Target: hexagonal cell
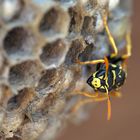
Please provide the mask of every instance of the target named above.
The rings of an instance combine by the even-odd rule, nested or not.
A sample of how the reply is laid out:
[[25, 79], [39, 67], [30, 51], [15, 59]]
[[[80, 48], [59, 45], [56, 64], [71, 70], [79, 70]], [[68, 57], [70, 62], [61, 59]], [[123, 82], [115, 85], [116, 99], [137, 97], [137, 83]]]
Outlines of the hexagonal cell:
[[37, 87], [36, 90], [37, 91], [39, 95], [43, 96], [44, 95], [46, 96], [50, 93], [54, 92], [59, 88], [60, 91], [62, 86], [62, 85], [64, 81], [64, 79], [65, 69], [63, 67], [59, 67], [61, 68], [53, 69], [46, 70], [40, 79]]
[[73, 41], [72, 40], [71, 46], [68, 52], [65, 60], [65, 64], [69, 65], [74, 64], [76, 64], [76, 61], [80, 53], [84, 50], [86, 46], [85, 45], [85, 41], [84, 43], [83, 39], [77, 39]]
[[86, 16], [85, 15], [84, 20], [81, 33], [82, 33], [83, 36], [86, 37], [90, 35], [93, 36], [94, 34], [94, 18], [92, 17]]
[[[67, 96], [69, 92], [69, 95], [74, 89], [76, 85], [76, 81], [80, 81], [79, 80], [81, 77], [82, 76], [81, 71], [82, 71], [81, 67], [79, 67], [76, 65], [72, 65], [68, 68], [70, 69], [66, 71], [64, 76], [62, 77], [64, 77], [64, 81], [62, 85], [62, 90], [60, 91], [66, 95], [64, 96]], [[81, 81], [80, 82], [81, 84]]]
[[59, 111], [57, 110], [62, 110], [62, 106], [64, 105], [62, 102], [62, 98], [60, 99], [58, 99], [58, 95], [57, 97], [56, 93], [50, 93], [49, 95], [44, 98], [38, 98], [37, 96], [29, 103], [27, 108], [26, 109], [26, 117], [27, 115], [29, 119], [33, 121], [37, 121], [41, 118], [47, 117], [51, 115], [52, 112], [57, 114]]
[[50, 85], [54, 85], [55, 82], [56, 84], [56, 77], [58, 76], [57, 69], [50, 69], [52, 70], [48, 70], [43, 74], [41, 79], [40, 79], [38, 87], [41, 87], [39, 88], [43, 89], [48, 86]]
[[11, 21], [17, 18], [18, 18], [22, 11], [24, 7], [24, 1], [22, 0], [1, 0], [0, 3], [0, 13], [3, 13], [1, 14], [0, 15], [0, 19], [1, 17], [4, 21], [8, 22], [6, 21]]
[[51, 42], [52, 41], [57, 40], [57, 39], [66, 37], [67, 33], [68, 33], [69, 23], [69, 16], [67, 12], [62, 9], [58, 6], [56, 7], [54, 7], [50, 9], [50, 10], [46, 12], [41, 21], [39, 26], [39, 30], [46, 38], [47, 36], [47, 41]]
[[42, 69], [43, 71], [42, 65], [37, 61], [33, 61], [29, 60], [31, 61], [26, 61], [20, 64], [14, 65], [16, 66], [11, 67], [9, 75], [9, 81], [13, 90], [14, 91], [22, 89], [25, 87], [35, 87], [33, 86], [37, 85], [39, 78], [40, 80]]
[[21, 61], [33, 58], [39, 53], [39, 50], [37, 48], [37, 41], [35, 37], [31, 31], [25, 28], [21, 27], [15, 27], [15, 28], [9, 31], [5, 37], [3, 45], [4, 49], [8, 55], [11, 59], [11, 60], [16, 61]]
[[25, 88], [21, 90], [18, 92], [18, 95], [16, 95], [9, 99], [7, 106], [7, 110], [10, 111], [12, 111], [17, 110], [23, 112], [21, 111], [25, 110], [28, 105], [33, 99], [35, 96], [36, 95], [34, 90], [31, 88]]
[[[26, 109], [26, 115], [30, 121], [31, 119], [32, 122], [36, 122], [37, 121], [41, 118], [46, 117], [46, 116], [48, 113], [48, 107], [50, 105], [49, 103], [48, 106], [47, 106], [45, 106], [46, 102], [44, 102], [44, 98], [38, 98], [36, 97], [35, 99], [30, 102], [29, 103]], [[49, 101], [50, 104], [51, 101]]]
[[46, 68], [47, 69], [54, 68], [58, 67], [64, 62], [66, 54], [67, 54], [68, 48], [67, 44], [63, 41], [62, 40], [58, 40], [52, 43], [48, 43], [44, 48], [43, 46], [42, 55], [41, 53], [40, 58], [42, 62]]
[[76, 5], [76, 6], [69, 8], [69, 13], [71, 18], [69, 31], [73, 33], [80, 33], [83, 23], [85, 14], [84, 11], [83, 6], [79, 4]]

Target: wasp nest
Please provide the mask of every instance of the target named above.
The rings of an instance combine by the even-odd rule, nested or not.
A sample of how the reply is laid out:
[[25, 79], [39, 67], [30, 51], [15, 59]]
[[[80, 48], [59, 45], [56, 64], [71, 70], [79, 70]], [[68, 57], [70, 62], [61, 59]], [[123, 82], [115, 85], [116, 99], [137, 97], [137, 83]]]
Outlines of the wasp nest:
[[[101, 17], [105, 10], [107, 10], [109, 14], [108, 21], [111, 31], [117, 43], [118, 48], [122, 49], [124, 45], [124, 36], [126, 31], [129, 27], [130, 13], [131, 15], [130, 9], [131, 5], [130, 1], [108, 0], [1, 0], [0, 3], [0, 131], [1, 139], [8, 139], [13, 140], [17, 139], [30, 140], [48, 140], [54, 138], [59, 131], [64, 127], [67, 121], [79, 121], [83, 119], [85, 113], [72, 112], [72, 108], [80, 98], [79, 96], [73, 96], [74, 90], [92, 90], [86, 86], [86, 80], [90, 73], [94, 70], [94, 66], [90, 66], [82, 67], [75, 63], [78, 56], [82, 61], [99, 58], [109, 54], [109, 43], [104, 31], [103, 21]], [[83, 107], [81, 112], [86, 110]]]

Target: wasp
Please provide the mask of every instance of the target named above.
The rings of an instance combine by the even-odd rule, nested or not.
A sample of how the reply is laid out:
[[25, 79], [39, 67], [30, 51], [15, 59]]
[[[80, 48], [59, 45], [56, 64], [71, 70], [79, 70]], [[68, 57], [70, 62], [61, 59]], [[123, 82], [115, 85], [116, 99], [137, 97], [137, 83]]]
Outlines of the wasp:
[[123, 56], [118, 56], [118, 50], [114, 39], [109, 29], [107, 22], [107, 15], [103, 15], [105, 16], [102, 16], [103, 21], [105, 30], [108, 37], [108, 39], [113, 50], [113, 51], [109, 56], [105, 56], [104, 59], [95, 60], [82, 62], [83, 61], [77, 60], [77, 63], [81, 65], [85, 65], [89, 64], [94, 65], [96, 64], [96, 71], [88, 78], [87, 83], [87, 84], [93, 88], [95, 92], [94, 94], [86, 92], [78, 91], [76, 91], [76, 94], [80, 94], [89, 98], [85, 100], [82, 100], [75, 105], [73, 109], [73, 110], [77, 110], [81, 105], [91, 102], [96, 101], [102, 101], [107, 100], [107, 106], [108, 110], [107, 119], [110, 120], [111, 116], [111, 105], [110, 96], [120, 97], [121, 95], [119, 91], [120, 88], [124, 83], [126, 79], [127, 75], [126, 65], [126, 61], [131, 55], [131, 33], [129, 28], [125, 36], [126, 44], [126, 54], [121, 55]]

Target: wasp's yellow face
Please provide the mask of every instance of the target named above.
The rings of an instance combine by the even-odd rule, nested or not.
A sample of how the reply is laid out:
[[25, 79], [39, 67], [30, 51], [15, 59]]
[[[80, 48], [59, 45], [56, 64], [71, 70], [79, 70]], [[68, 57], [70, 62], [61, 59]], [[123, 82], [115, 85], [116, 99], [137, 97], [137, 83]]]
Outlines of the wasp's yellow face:
[[98, 78], [94, 78], [91, 84], [96, 88], [102, 87], [101, 86], [101, 80]]
[[100, 90], [104, 91], [103, 90], [105, 91], [105, 87], [107, 83], [108, 82], [104, 79], [105, 75], [105, 72], [101, 73], [99, 74], [101, 75], [97, 75], [98, 73], [97, 74], [98, 70], [97, 72], [93, 73], [93, 75], [88, 78], [87, 83], [95, 90], [97, 90], [102, 91]]

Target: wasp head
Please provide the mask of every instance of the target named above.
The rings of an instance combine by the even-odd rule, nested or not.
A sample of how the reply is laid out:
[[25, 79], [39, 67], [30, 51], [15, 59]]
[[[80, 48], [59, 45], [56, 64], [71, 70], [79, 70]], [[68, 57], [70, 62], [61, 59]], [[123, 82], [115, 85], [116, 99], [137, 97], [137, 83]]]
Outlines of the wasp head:
[[104, 91], [105, 88], [104, 87], [106, 86], [105, 73], [106, 72], [95, 72], [93, 75], [88, 78], [87, 82], [90, 86], [96, 90], [103, 89]]

